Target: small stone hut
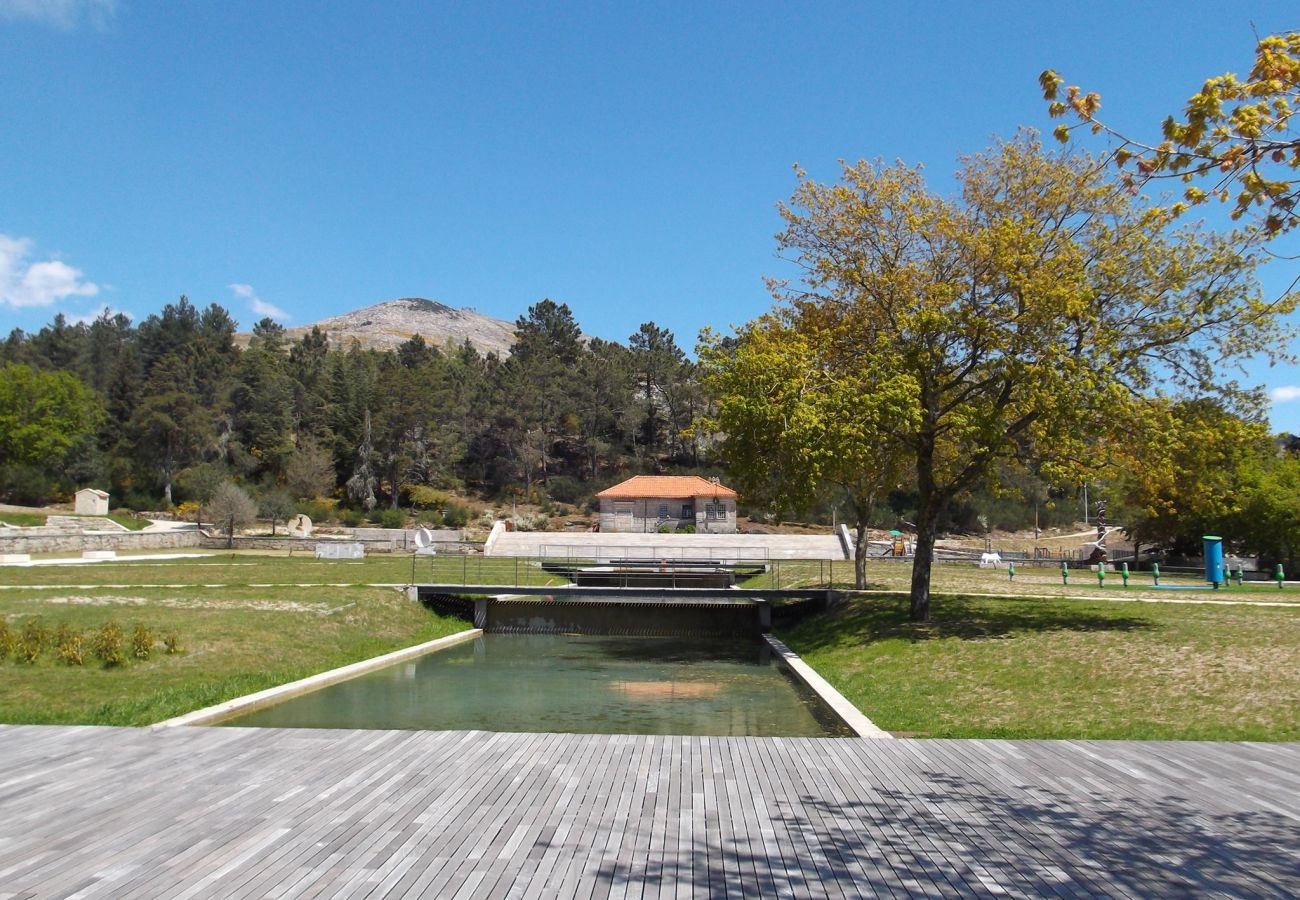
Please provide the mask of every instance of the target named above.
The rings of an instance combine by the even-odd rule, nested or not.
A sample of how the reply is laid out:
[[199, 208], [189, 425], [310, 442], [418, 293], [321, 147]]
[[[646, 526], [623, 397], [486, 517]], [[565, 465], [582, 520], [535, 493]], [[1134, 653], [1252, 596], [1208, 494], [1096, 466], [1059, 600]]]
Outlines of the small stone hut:
[[716, 479], [708, 479], [698, 476], [657, 476], [639, 475], [599, 492], [596, 496], [600, 503], [600, 531], [605, 532], [621, 532], [656, 533], [666, 528], [675, 531], [690, 524], [699, 533], [737, 533], [737, 492], [720, 484]]
[[76, 491], [74, 512], [79, 515], [107, 516], [109, 512], [109, 503], [110, 495], [102, 490], [87, 488]]

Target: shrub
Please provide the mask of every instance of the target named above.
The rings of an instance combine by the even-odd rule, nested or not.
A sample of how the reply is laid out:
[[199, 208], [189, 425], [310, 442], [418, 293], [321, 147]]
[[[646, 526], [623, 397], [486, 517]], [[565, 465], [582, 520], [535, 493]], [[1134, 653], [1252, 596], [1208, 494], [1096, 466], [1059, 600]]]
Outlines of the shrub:
[[142, 624], [138, 623], [134, 626], [131, 638], [131, 648], [132, 656], [137, 659], [149, 659], [153, 648], [154, 640], [152, 632]]
[[469, 507], [459, 503], [453, 502], [446, 507], [441, 523], [446, 527], [457, 528], [467, 525], [473, 517], [473, 512]]
[[365, 517], [367, 522], [374, 525], [378, 525], [382, 520], [382, 516], [386, 509], [377, 507], [368, 512]]
[[5, 658], [13, 651], [13, 636], [9, 630], [7, 621], [2, 617], [0, 617], [0, 661]]
[[695, 525], [689, 523], [684, 525], [679, 526], [676, 530], [677, 533], [688, 534], [692, 534], [696, 533], [697, 529]]
[[547, 490], [549, 497], [559, 502], [576, 506], [588, 502], [593, 496], [590, 486], [576, 478], [569, 476], [556, 476], [548, 479]]
[[16, 642], [14, 653], [16, 661], [29, 664], [34, 664], [40, 656], [42, 648], [42, 644], [38, 641], [32, 640], [25, 634]]
[[28, 619], [24, 624], [21, 636], [21, 643], [33, 648], [35, 654], [39, 655], [42, 649], [49, 641], [51, 636], [49, 630], [45, 627], [43, 619], [39, 616], [35, 616]]
[[179, 635], [174, 631], [169, 631], [164, 635], [163, 640], [166, 653], [174, 655], [180, 652], [181, 648], [179, 642]]
[[100, 659], [105, 666], [116, 666], [125, 662], [125, 658], [122, 648], [123, 633], [120, 627], [115, 622], [111, 621], [100, 628], [93, 638], [93, 649], [96, 657]]
[[406, 515], [401, 509], [385, 508], [380, 515], [379, 519], [379, 523], [382, 527], [390, 529], [397, 529], [404, 528], [406, 523]]
[[445, 507], [452, 502], [450, 496], [445, 492], [426, 485], [414, 485], [408, 487], [408, 496], [412, 505], [417, 508], [434, 510]]
[[296, 504], [294, 513], [308, 516], [314, 524], [323, 523], [336, 517], [336, 512], [334, 504], [318, 500], [303, 501]]
[[663, 534], [672, 533], [674, 530], [674, 526], [667, 524], [663, 524], [658, 527], [657, 532]]
[[69, 665], [81, 666], [84, 662], [84, 639], [81, 633], [69, 630], [65, 633], [61, 628], [57, 652], [60, 660]]
[[350, 508], [345, 508], [339, 512], [338, 518], [343, 525], [349, 527], [359, 527], [365, 520], [365, 516], [361, 511]]

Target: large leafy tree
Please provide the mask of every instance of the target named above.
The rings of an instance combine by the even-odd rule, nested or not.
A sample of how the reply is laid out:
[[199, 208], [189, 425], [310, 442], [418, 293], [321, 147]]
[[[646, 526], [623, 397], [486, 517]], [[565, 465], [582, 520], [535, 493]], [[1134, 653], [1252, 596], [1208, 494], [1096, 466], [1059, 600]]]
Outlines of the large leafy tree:
[[1259, 298], [1252, 264], [1227, 241], [1188, 226], [1172, 232], [1167, 215], [1142, 208], [1088, 156], [1047, 154], [1034, 136], [1025, 134], [965, 160], [959, 171], [960, 196], [948, 199], [929, 190], [918, 169], [864, 163], [845, 165], [839, 183], [820, 184], [803, 175], [790, 203], [781, 208], [787, 227], [778, 237], [780, 249], [803, 271], [800, 280], [773, 282], [774, 293], [793, 330], [809, 335], [810, 371], [908, 388], [907, 402], [892, 419], [862, 415], [862, 441], [901, 443], [914, 467], [918, 497], [916, 553], [911, 586], [911, 617], [928, 619], [934, 542], [941, 514], [954, 499], [980, 486], [1008, 461], [1046, 458], [1045, 473], [1070, 482], [1095, 461], [1088, 440], [1106, 433], [1161, 384], [1205, 390], [1226, 362], [1255, 353], [1277, 353], [1284, 337], [1277, 315], [1294, 307], [1294, 298], [1269, 305]]
[[855, 575], [857, 588], [866, 588], [867, 524], [879, 500], [905, 476], [908, 457], [899, 436], [916, 413], [914, 380], [899, 366], [867, 364], [841, 370], [824, 364], [836, 351], [830, 344], [836, 337], [788, 309], [762, 317], [741, 329], [736, 339], [723, 338], [707, 330], [702, 335], [700, 357], [708, 388], [715, 398], [716, 415], [704, 421], [702, 426], [725, 433], [724, 452], [748, 503], [765, 502], [782, 509], [805, 510], [829, 484], [839, 488], [849, 500], [857, 529]]
[[92, 434], [103, 414], [98, 398], [73, 374], [62, 371], [38, 372], [25, 364], [0, 364], [0, 463], [37, 466], [45, 468], [57, 466], [71, 448]]
[[1266, 233], [1279, 233], [1300, 225], [1300, 132], [1292, 121], [1300, 101], [1300, 31], [1263, 37], [1256, 46], [1254, 63], [1245, 78], [1229, 73], [1208, 79], [1188, 101], [1180, 116], [1169, 116], [1163, 123], [1161, 141], [1146, 140], [1120, 132], [1100, 117], [1101, 97], [1071, 85], [1062, 92], [1063, 78], [1051, 69], [1043, 72], [1039, 79], [1052, 116], [1076, 118], [1076, 125], [1061, 124], [1055, 131], [1057, 138], [1066, 142], [1075, 128], [1085, 127], [1095, 133], [1104, 132], [1120, 141], [1111, 158], [1123, 171], [1125, 183], [1132, 188], [1152, 180], [1171, 179], [1186, 183], [1182, 198], [1170, 208], [1176, 212], [1214, 199], [1232, 204], [1235, 219], [1254, 209], [1261, 212]]
[[1114, 446], [1115, 459], [1110, 471], [1115, 473], [1110, 514], [1137, 543], [1162, 545], [1189, 556], [1199, 553], [1202, 534], [1220, 533], [1236, 548], [1260, 552], [1257, 529], [1245, 526], [1241, 513], [1262, 477], [1274, 467], [1278, 454], [1264, 421], [1238, 415], [1217, 399], [1206, 397], [1193, 400], [1148, 403], [1143, 415], [1133, 420], [1125, 441]]

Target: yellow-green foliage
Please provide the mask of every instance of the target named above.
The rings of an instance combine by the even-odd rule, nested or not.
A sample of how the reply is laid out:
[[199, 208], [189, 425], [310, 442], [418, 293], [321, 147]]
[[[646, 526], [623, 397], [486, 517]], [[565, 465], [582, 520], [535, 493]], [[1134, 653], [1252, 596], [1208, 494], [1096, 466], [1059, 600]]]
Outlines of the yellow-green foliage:
[[94, 651], [96, 656], [106, 666], [116, 666], [125, 662], [125, 656], [122, 649], [123, 633], [120, 627], [116, 622], [110, 621], [100, 628], [94, 638]]
[[132, 656], [137, 659], [148, 659], [151, 655], [154, 643], [153, 633], [144, 625], [136, 622], [131, 637], [131, 648]]
[[1078, 124], [1058, 126], [1053, 134], [1064, 143], [1075, 128], [1085, 127], [1093, 133], [1104, 132], [1123, 142], [1111, 158], [1121, 171], [1125, 185], [1136, 193], [1147, 180], [1164, 178], [1187, 184], [1181, 199], [1167, 206], [1167, 213], [1177, 216], [1193, 206], [1213, 200], [1232, 203], [1234, 220], [1252, 209], [1260, 209], [1266, 234], [1284, 233], [1300, 224], [1296, 203], [1297, 171], [1300, 167], [1300, 137], [1294, 129], [1294, 114], [1300, 102], [1300, 30], [1262, 37], [1257, 44], [1254, 65], [1245, 79], [1229, 73], [1206, 80], [1200, 90], [1189, 98], [1180, 119], [1170, 115], [1162, 125], [1162, 142], [1135, 140], [1117, 131], [1098, 117], [1102, 98], [1073, 85], [1060, 92], [1064, 79], [1052, 70], [1043, 71], [1039, 80], [1052, 117], [1074, 116]]

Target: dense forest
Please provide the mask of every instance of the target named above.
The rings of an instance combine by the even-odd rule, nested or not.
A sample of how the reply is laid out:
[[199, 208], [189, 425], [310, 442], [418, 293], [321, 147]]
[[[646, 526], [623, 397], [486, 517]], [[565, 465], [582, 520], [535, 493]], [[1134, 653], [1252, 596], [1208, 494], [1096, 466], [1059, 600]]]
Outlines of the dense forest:
[[105, 313], [90, 323], [70, 324], [61, 316], [33, 335], [15, 329], [0, 346], [9, 391], [46, 404], [40, 428], [25, 440], [16, 426], [0, 450], [0, 493], [12, 502], [45, 502], [87, 485], [108, 489], [122, 506], [143, 510], [206, 502], [221, 482], [238, 481], [270, 506], [315, 499], [338, 499], [343, 517], [377, 519], [384, 509], [433, 509], [450, 524], [463, 524], [469, 510], [455, 498], [469, 496], [500, 502], [584, 505], [595, 491], [634, 472], [709, 471], [710, 445], [688, 428], [704, 404], [695, 367], [670, 332], [647, 321], [625, 344], [584, 337], [568, 306], [543, 299], [518, 320], [515, 345], [505, 359], [464, 346], [432, 347], [417, 334], [392, 352], [332, 346], [318, 329], [293, 342], [270, 318], [255, 324], [246, 349], [236, 343], [237, 322], [217, 303], [201, 309], [183, 297], [135, 325], [125, 315]]
[[[196, 511], [229, 481], [255, 497], [263, 517], [282, 520], [299, 510], [319, 519], [404, 524], [410, 515], [431, 524], [465, 525], [490, 507], [528, 511], [523, 527], [548, 527], [554, 517], [589, 511], [596, 491], [636, 473], [726, 474], [726, 437], [700, 425], [712, 410], [705, 376], [668, 330], [647, 321], [624, 343], [584, 337], [568, 306], [543, 299], [518, 319], [516, 341], [505, 359], [464, 346], [432, 347], [416, 335], [393, 352], [334, 346], [316, 329], [293, 342], [270, 318], [256, 323], [245, 348], [236, 339], [237, 323], [220, 304], [199, 308], [183, 297], [136, 324], [120, 313], [70, 325], [61, 315], [32, 335], [15, 329], [0, 345], [0, 501], [37, 504], [68, 498], [80, 486], [110, 490], [115, 506], [136, 510]], [[1172, 465], [1157, 472], [1129, 463], [1090, 476], [1091, 499], [1109, 501], [1110, 516], [1145, 544], [1192, 551], [1201, 532], [1221, 531], [1243, 549], [1291, 559], [1300, 545], [1300, 440], [1271, 437], [1262, 421], [1242, 419], [1210, 400], [1174, 407], [1176, 427], [1156, 438], [1179, 437]], [[1001, 469], [992, 483], [955, 502], [944, 517], [944, 530], [970, 533], [1071, 523], [1082, 517], [1081, 484], [1051, 486], [1029, 466]], [[797, 509], [776, 509], [759, 488], [742, 499], [742, 512], [763, 520], [790, 517], [828, 524], [847, 507], [834, 489]], [[907, 528], [917, 505], [914, 484], [904, 481], [888, 494], [872, 521], [878, 526]]]

